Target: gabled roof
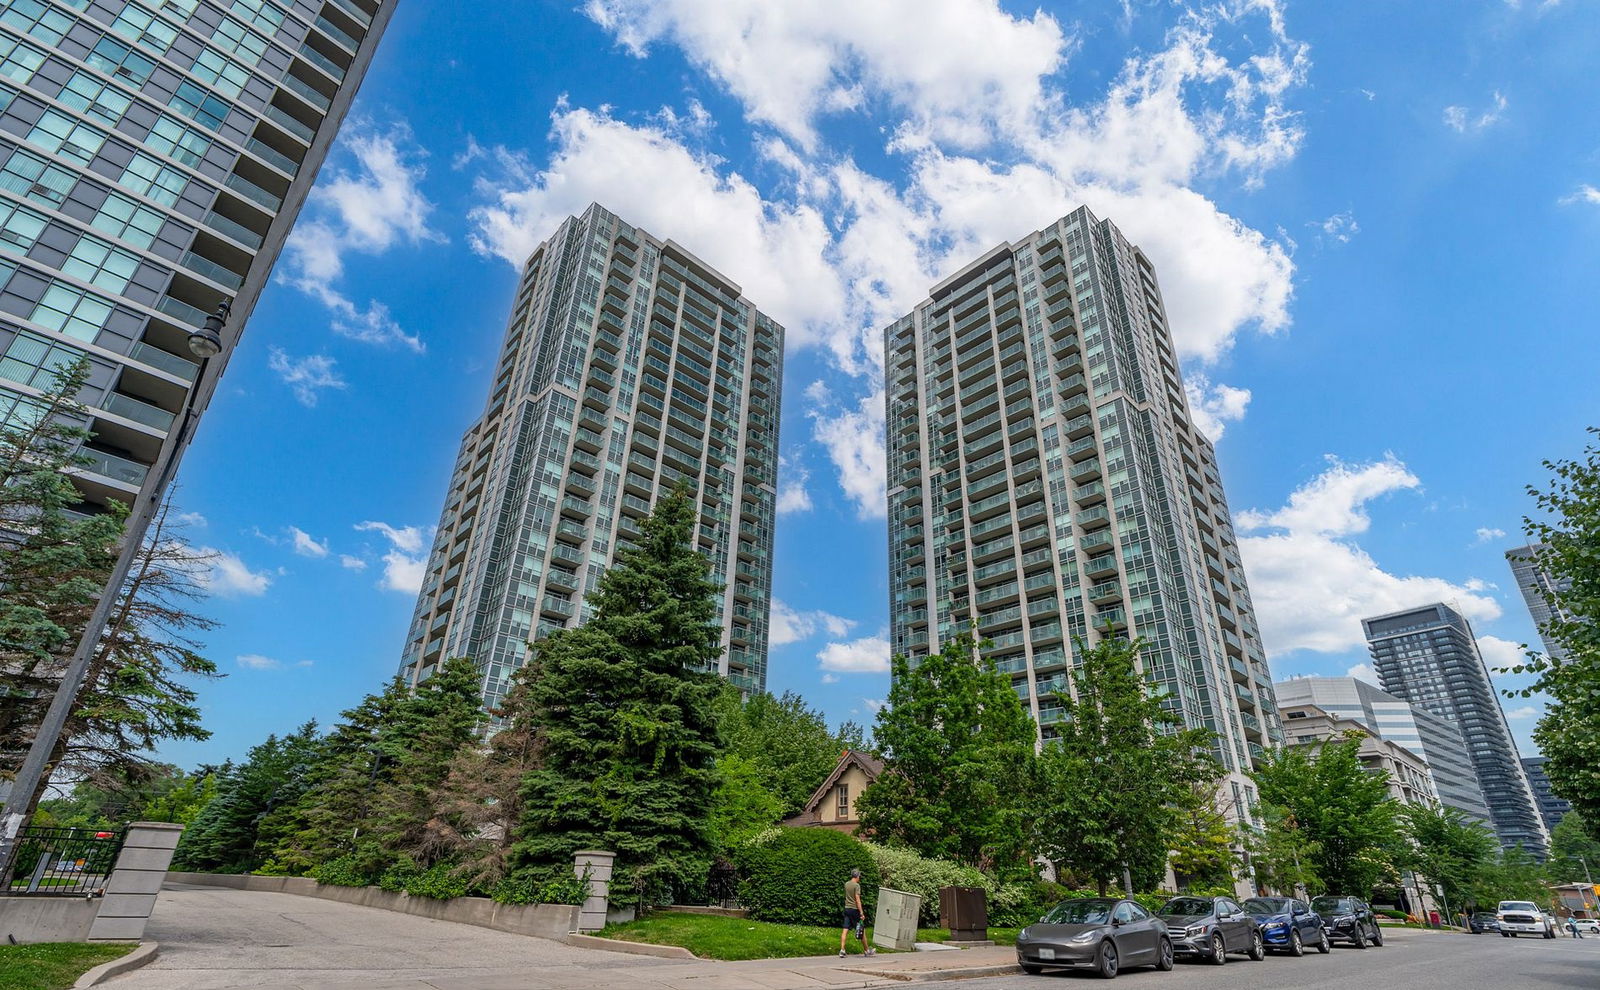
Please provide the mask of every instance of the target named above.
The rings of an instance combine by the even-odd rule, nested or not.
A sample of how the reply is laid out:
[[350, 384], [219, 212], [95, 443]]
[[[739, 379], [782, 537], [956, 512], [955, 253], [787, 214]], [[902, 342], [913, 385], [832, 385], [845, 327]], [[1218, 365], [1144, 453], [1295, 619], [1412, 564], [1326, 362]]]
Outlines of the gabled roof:
[[821, 802], [834, 788], [845, 771], [852, 766], [858, 766], [870, 780], [875, 780], [883, 771], [883, 762], [867, 753], [851, 750], [844, 750], [836, 767], [806, 802], [804, 811], [813, 812], [818, 808]]

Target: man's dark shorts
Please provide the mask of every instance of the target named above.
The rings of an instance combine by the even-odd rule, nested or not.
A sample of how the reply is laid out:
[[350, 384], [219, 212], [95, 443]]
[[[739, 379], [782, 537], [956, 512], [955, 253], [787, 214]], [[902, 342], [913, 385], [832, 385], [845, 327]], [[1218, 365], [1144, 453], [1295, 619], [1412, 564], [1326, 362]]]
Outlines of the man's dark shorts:
[[861, 914], [859, 910], [852, 908], [843, 910], [843, 928], [847, 930], [853, 930], [858, 926], [861, 920]]

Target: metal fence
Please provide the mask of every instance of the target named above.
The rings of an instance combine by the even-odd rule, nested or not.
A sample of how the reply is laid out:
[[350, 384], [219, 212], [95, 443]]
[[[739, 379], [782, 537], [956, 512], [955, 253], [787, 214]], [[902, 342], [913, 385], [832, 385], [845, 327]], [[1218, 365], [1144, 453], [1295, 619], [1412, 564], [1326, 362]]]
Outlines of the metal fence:
[[88, 896], [103, 889], [121, 850], [126, 829], [104, 830], [72, 828], [28, 827], [21, 831], [7, 893], [43, 896]]

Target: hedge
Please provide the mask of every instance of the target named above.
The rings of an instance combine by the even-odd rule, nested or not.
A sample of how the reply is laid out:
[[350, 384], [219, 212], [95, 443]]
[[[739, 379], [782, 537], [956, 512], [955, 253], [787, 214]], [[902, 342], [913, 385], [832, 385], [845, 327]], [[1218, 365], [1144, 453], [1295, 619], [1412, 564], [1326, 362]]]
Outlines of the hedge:
[[739, 899], [753, 920], [834, 927], [840, 923], [843, 905], [843, 886], [853, 867], [861, 871], [861, 895], [870, 925], [879, 884], [879, 870], [867, 846], [846, 834], [823, 828], [781, 828], [764, 832], [736, 851], [735, 863], [740, 875]]
[[863, 842], [878, 868], [880, 886], [921, 896], [920, 920], [924, 927], [934, 927], [939, 921], [939, 888], [947, 886], [982, 887], [989, 897], [992, 918], [996, 885], [994, 880], [975, 868], [965, 867], [950, 861], [923, 857], [914, 851]]

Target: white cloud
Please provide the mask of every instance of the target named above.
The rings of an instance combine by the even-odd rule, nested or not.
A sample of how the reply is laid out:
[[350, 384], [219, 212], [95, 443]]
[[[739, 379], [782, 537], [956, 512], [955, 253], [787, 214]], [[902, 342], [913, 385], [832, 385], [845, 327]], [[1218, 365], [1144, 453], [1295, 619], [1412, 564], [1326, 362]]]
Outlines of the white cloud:
[[258, 596], [264, 594], [272, 582], [267, 572], [255, 572], [237, 555], [206, 546], [195, 548], [196, 554], [203, 559], [195, 575], [196, 581], [209, 592], [225, 597], [248, 596]]
[[198, 528], [202, 528], [208, 525], [208, 520], [204, 515], [198, 512], [184, 512], [177, 515], [174, 520], [177, 524], [185, 526], [192, 526]]
[[822, 670], [845, 673], [874, 673], [887, 672], [890, 668], [890, 646], [886, 639], [879, 637], [866, 637], [852, 641], [829, 643], [817, 654]]
[[1536, 717], [1541, 714], [1541, 709], [1531, 706], [1523, 706], [1506, 713], [1507, 718], [1514, 720], [1530, 719]]
[[343, 568], [352, 570], [361, 571], [365, 570], [368, 565], [366, 560], [359, 557], [346, 554], [340, 554], [340, 563]]
[[1376, 686], [1380, 685], [1379, 679], [1371, 665], [1366, 663], [1361, 663], [1350, 667], [1346, 672], [1347, 677], [1359, 679]]
[[291, 536], [293, 549], [299, 555], [318, 559], [326, 557], [330, 551], [326, 540], [320, 542], [297, 527], [291, 526], [287, 528]]
[[887, 703], [886, 699], [880, 699], [862, 698], [862, 702], [872, 714], [876, 715]]
[[281, 669], [282, 665], [278, 660], [258, 654], [245, 654], [236, 657], [236, 663], [240, 668], [252, 670], [272, 670]]
[[813, 508], [813, 503], [807, 487], [811, 472], [796, 458], [780, 457], [780, 474], [781, 482], [777, 495], [776, 510], [779, 515], [809, 511]]
[[1558, 200], [1561, 205], [1585, 204], [1590, 205], [1600, 205], [1600, 189], [1590, 184], [1582, 184], [1571, 194]]
[[1227, 423], [1242, 420], [1252, 396], [1249, 390], [1210, 381], [1209, 377], [1201, 373], [1194, 373], [1185, 378], [1184, 385], [1194, 425], [1215, 444], [1223, 438]]
[[270, 347], [269, 352], [269, 368], [279, 375], [280, 380], [290, 387], [298, 401], [307, 407], [315, 407], [321, 389], [344, 389], [348, 385], [335, 369], [336, 360], [325, 355], [309, 355], [302, 358], [292, 358], [280, 348]]
[[772, 601], [769, 626], [769, 645], [780, 646], [809, 639], [820, 631], [824, 631], [831, 636], [841, 637], [849, 634], [857, 624], [854, 620], [846, 619], [821, 610], [797, 611], [775, 597]]
[[1420, 489], [1420, 481], [1392, 456], [1367, 465], [1347, 465], [1330, 456], [1328, 470], [1294, 492], [1285, 506], [1272, 512], [1253, 511], [1239, 512], [1240, 548], [1266, 648], [1274, 656], [1301, 649], [1331, 653], [1354, 649], [1365, 643], [1360, 622], [1362, 618], [1438, 601], [1451, 602], [1473, 621], [1499, 617], [1500, 605], [1484, 592], [1486, 585], [1474, 579], [1458, 584], [1442, 578], [1389, 573], [1349, 537], [1369, 528], [1368, 504], [1388, 493]]
[[1044, 101], [1042, 80], [1065, 63], [1068, 41], [1056, 20], [1038, 11], [1029, 19], [1007, 16], [993, 0], [820, 0], [784, 4], [761, 0], [589, 0], [584, 12], [640, 57], [652, 42], [670, 40], [743, 103], [751, 120], [772, 125], [809, 149], [817, 143], [813, 124], [819, 116], [889, 102], [915, 125], [960, 145], [979, 145], [996, 132], [1014, 132], [1029, 125]]
[[339, 171], [318, 181], [307, 204], [307, 216], [296, 225], [286, 245], [286, 280], [325, 304], [332, 311], [334, 332], [365, 343], [402, 346], [419, 353], [425, 348], [419, 337], [405, 333], [383, 303], [371, 299], [363, 308], [334, 287], [344, 274], [345, 258], [350, 254], [381, 255], [401, 243], [414, 244], [445, 239], [427, 223], [433, 206], [421, 192], [420, 184], [426, 173], [420, 150], [403, 124], [378, 133], [368, 122], [348, 127], [342, 146], [355, 157], [355, 171]]
[[1527, 658], [1521, 644], [1495, 636], [1479, 635], [1477, 639], [1478, 648], [1491, 674], [1500, 675], [1507, 672], [1510, 668], [1527, 663]]
[[1474, 545], [1480, 545], [1505, 538], [1507, 534], [1504, 530], [1496, 528], [1484, 527], [1478, 527], [1475, 532], [1475, 540]]
[[426, 572], [427, 556], [427, 543], [431, 530], [416, 526], [396, 527], [377, 521], [366, 521], [353, 527], [358, 531], [373, 531], [381, 533], [391, 544], [391, 549], [383, 554], [384, 572], [378, 583], [379, 588], [413, 594], [420, 592]]
[[1359, 225], [1349, 210], [1333, 215], [1316, 225], [1328, 239], [1342, 243], [1348, 243], [1360, 230]]
[[837, 683], [840, 679], [838, 675], [833, 673], [824, 673], [821, 677], [821, 683], [826, 685]]
[[812, 410], [814, 438], [824, 446], [837, 471], [840, 484], [846, 496], [855, 504], [858, 517], [862, 519], [885, 518], [887, 513], [887, 472], [884, 442], [885, 420], [885, 394], [881, 388], [861, 398], [855, 409], [824, 408]]
[[1446, 107], [1443, 112], [1443, 120], [1444, 124], [1459, 133], [1476, 132], [1491, 126], [1501, 120], [1509, 102], [1498, 90], [1492, 94], [1490, 105], [1482, 111], [1471, 111], [1466, 106], [1454, 105]]

